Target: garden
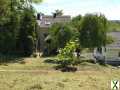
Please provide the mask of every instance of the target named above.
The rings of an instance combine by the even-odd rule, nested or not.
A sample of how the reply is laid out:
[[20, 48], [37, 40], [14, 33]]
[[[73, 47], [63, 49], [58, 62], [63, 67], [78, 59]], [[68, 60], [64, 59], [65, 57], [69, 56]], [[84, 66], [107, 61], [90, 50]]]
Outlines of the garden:
[[[41, 0], [1, 0], [0, 3], [0, 90], [108, 90], [111, 88], [110, 85], [111, 80], [120, 80], [120, 66], [112, 66], [106, 63], [104, 57], [104, 52], [106, 53], [106, 57], [112, 56], [118, 57], [119, 49], [107, 50], [106, 52], [106, 46], [116, 41], [111, 36], [107, 36], [107, 32], [110, 32], [110, 24], [112, 28], [116, 28], [112, 26], [117, 26], [118, 30], [118, 24], [113, 24], [107, 20], [107, 18], [102, 14], [96, 14], [90, 13], [83, 16], [79, 15], [71, 19], [70, 22], [64, 23], [55, 23], [50, 26], [48, 35], [45, 39], [45, 44], [46, 49], [42, 52], [38, 51], [37, 43], [39, 36], [37, 31], [39, 30], [39, 26], [36, 19], [37, 17], [35, 14], [36, 12], [32, 5], [33, 4], [43, 1]], [[56, 10], [53, 14], [53, 18], [60, 15], [63, 16], [62, 10]], [[94, 50], [102, 56], [102, 59], [98, 58], [94, 52]]]

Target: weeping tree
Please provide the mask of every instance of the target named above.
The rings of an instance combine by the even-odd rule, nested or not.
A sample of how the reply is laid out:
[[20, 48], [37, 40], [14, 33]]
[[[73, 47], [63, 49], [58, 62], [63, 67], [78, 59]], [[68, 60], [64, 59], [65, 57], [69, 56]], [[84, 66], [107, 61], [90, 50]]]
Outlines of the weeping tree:
[[80, 40], [81, 46], [85, 48], [89, 48], [92, 49], [96, 47], [100, 48], [101, 47], [106, 45], [106, 41], [107, 41], [106, 39], [107, 35], [106, 37], [107, 27], [107, 20], [104, 15], [100, 14], [99, 15], [97, 14], [93, 15], [95, 14], [86, 14], [82, 19], [80, 31], [79, 30], [80, 34], [80, 38], [79, 36]]

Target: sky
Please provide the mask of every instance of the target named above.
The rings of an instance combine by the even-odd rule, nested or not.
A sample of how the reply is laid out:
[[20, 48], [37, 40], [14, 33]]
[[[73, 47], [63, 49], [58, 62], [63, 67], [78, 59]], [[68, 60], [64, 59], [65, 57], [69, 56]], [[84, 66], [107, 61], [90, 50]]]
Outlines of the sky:
[[39, 4], [35, 5], [35, 4], [33, 5], [37, 11], [37, 12], [41, 12], [45, 14], [46, 15], [51, 15], [53, 11], [54, 12], [57, 9], [63, 10], [64, 15], [71, 15], [72, 17], [76, 16], [80, 14], [84, 16], [85, 14], [90, 13], [100, 13], [104, 14], [107, 18], [107, 19], [112, 20], [120, 20], [120, 0], [43, 0], [43, 2]]

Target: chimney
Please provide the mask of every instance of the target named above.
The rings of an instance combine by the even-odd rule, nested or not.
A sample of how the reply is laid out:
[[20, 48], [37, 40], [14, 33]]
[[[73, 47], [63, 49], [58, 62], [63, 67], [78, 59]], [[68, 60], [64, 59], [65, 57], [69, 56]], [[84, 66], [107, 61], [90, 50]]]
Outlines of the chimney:
[[43, 14], [39, 13], [37, 15], [37, 20], [41, 20], [40, 21], [42, 20], [42, 15]]
[[37, 20], [41, 19], [40, 18], [40, 13], [38, 13], [37, 16]]
[[53, 18], [56, 18], [57, 14], [55, 13], [53, 13]]

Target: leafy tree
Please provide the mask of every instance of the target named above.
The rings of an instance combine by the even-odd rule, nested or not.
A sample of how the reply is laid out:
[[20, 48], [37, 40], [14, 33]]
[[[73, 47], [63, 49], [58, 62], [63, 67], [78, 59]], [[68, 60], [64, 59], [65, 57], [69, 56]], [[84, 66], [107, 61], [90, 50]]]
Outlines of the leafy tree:
[[69, 40], [71, 40], [74, 35], [72, 27], [66, 24], [56, 23], [57, 24], [53, 24], [49, 31], [51, 31], [49, 33], [51, 37], [52, 41], [51, 39], [51, 47], [52, 51], [54, 49], [58, 50], [56, 49], [60, 48], [64, 48], [64, 47]]
[[72, 18], [71, 23], [70, 21], [70, 26], [72, 26], [75, 31], [74, 33], [75, 37], [74, 35], [74, 40], [79, 38], [80, 34], [80, 32], [79, 34], [81, 24], [82, 16], [80, 15], [77, 16]]
[[72, 18], [71, 24], [72, 24], [75, 29], [79, 31], [81, 23], [82, 16], [80, 15], [77, 16]]
[[100, 14], [101, 15], [86, 14], [83, 18], [81, 23], [80, 34], [80, 40], [81, 46], [87, 48], [91, 48], [105, 46], [106, 44], [106, 38], [107, 24], [107, 20], [104, 15]]

